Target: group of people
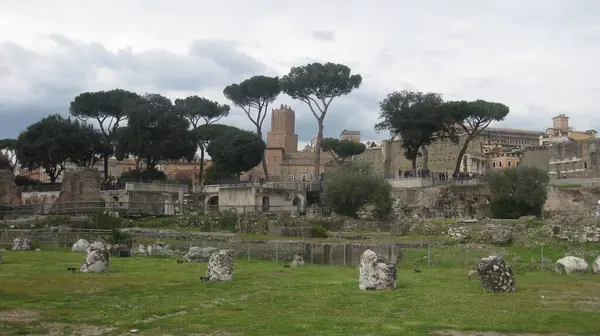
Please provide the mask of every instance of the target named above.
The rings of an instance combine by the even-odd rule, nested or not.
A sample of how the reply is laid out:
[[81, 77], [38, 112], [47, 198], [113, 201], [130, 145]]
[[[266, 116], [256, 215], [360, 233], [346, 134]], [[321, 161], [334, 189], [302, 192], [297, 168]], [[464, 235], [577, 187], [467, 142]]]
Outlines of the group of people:
[[[406, 171], [398, 170], [398, 175], [391, 178], [420, 178], [429, 179], [448, 180], [449, 176], [448, 171], [442, 172], [432, 172], [427, 169], [419, 169], [415, 171], [409, 170]], [[458, 174], [454, 173], [455, 174], [450, 175], [453, 179], [480, 179], [484, 175], [479, 173], [459, 172]]]

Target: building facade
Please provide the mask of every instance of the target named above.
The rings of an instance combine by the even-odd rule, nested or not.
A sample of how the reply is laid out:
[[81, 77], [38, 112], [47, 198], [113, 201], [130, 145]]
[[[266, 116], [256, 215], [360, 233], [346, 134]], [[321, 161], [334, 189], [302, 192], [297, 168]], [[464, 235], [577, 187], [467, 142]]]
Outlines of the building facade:
[[[321, 173], [329, 172], [337, 166], [334, 159], [329, 153], [321, 152], [321, 161], [319, 174], [315, 174], [314, 170], [316, 157], [315, 151], [310, 149], [302, 151], [298, 151], [298, 136], [295, 132], [295, 112], [290, 106], [282, 105], [280, 107], [272, 110], [272, 118], [271, 129], [267, 134], [265, 158], [268, 169], [267, 181], [278, 182], [306, 182], [315, 181], [319, 179]], [[264, 177], [262, 165], [260, 165], [243, 175], [247, 178], [259, 179]]]

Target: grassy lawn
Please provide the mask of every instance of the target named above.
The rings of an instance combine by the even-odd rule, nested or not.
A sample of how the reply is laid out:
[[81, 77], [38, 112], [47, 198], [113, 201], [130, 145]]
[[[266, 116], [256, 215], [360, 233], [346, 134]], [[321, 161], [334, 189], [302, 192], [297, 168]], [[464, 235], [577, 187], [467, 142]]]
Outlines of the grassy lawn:
[[[399, 271], [399, 290], [383, 292], [358, 291], [358, 269], [346, 267], [310, 266], [294, 269], [284, 268], [274, 262], [237, 260], [234, 280], [230, 283], [204, 283], [198, 279], [206, 273], [205, 263], [177, 264], [174, 259], [150, 258], [112, 258], [110, 274], [85, 274], [68, 272], [65, 268], [78, 265], [84, 255], [67, 252], [20, 252], [4, 251], [4, 263], [0, 264], [0, 335], [48, 334], [55, 335], [121, 335], [136, 328], [141, 335], [432, 335], [434, 331], [451, 330], [494, 332], [585, 335], [598, 334], [600, 325], [597, 313], [600, 308], [600, 277], [589, 274], [578, 276], [561, 276], [546, 272], [517, 272], [517, 292], [509, 294], [488, 294], [482, 292], [477, 281], [467, 281], [466, 270], [442, 267], [423, 269], [423, 273], [414, 273], [411, 269], [421, 256], [408, 251]], [[452, 335], [476, 335], [460, 332]]]

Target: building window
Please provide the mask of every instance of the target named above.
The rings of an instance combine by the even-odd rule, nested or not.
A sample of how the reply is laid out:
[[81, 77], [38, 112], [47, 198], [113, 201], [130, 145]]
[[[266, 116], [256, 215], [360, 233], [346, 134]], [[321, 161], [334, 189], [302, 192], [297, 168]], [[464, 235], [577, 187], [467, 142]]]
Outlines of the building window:
[[515, 164], [515, 166], [518, 166], [519, 165], [519, 161], [516, 161]]
[[499, 164], [499, 168], [502, 168], [502, 161], [501, 161], [497, 164]]
[[496, 162], [492, 162], [492, 168], [495, 168], [496, 166]]
[[507, 166], [510, 167], [511, 167], [511, 162], [509, 159], [507, 162]]
[[290, 174], [288, 175], [288, 179], [290, 182], [294, 182], [295, 180], [295, 176], [294, 174]]
[[587, 162], [584, 162], [584, 169], [587, 169], [588, 167], [588, 166]]
[[306, 182], [307, 180], [307, 174], [302, 174], [301, 177], [302, 182]]

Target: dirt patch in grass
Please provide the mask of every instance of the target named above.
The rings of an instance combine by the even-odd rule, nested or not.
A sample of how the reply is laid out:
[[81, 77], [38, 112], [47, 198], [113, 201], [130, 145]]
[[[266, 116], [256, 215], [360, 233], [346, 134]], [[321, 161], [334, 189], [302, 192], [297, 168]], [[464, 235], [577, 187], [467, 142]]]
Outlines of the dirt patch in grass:
[[165, 283], [159, 286], [167, 287], [176, 286], [180, 286], [185, 284], [182, 282], [167, 282], [169, 283]]
[[439, 330], [431, 332], [435, 335], [454, 336], [571, 336], [567, 334], [558, 334], [546, 335], [530, 333], [509, 333], [487, 332], [466, 331], [444, 330]]
[[35, 310], [25, 309], [12, 309], [10, 310], [0, 311], [0, 321], [3, 321], [11, 323], [15, 322], [20, 323], [32, 322], [38, 320], [40, 315], [39, 311]]
[[48, 330], [47, 336], [60, 336], [64, 335], [83, 336], [101, 336], [116, 330], [116, 328], [101, 327], [90, 325], [80, 325], [57, 323], [42, 323], [41, 325], [44, 329]]

